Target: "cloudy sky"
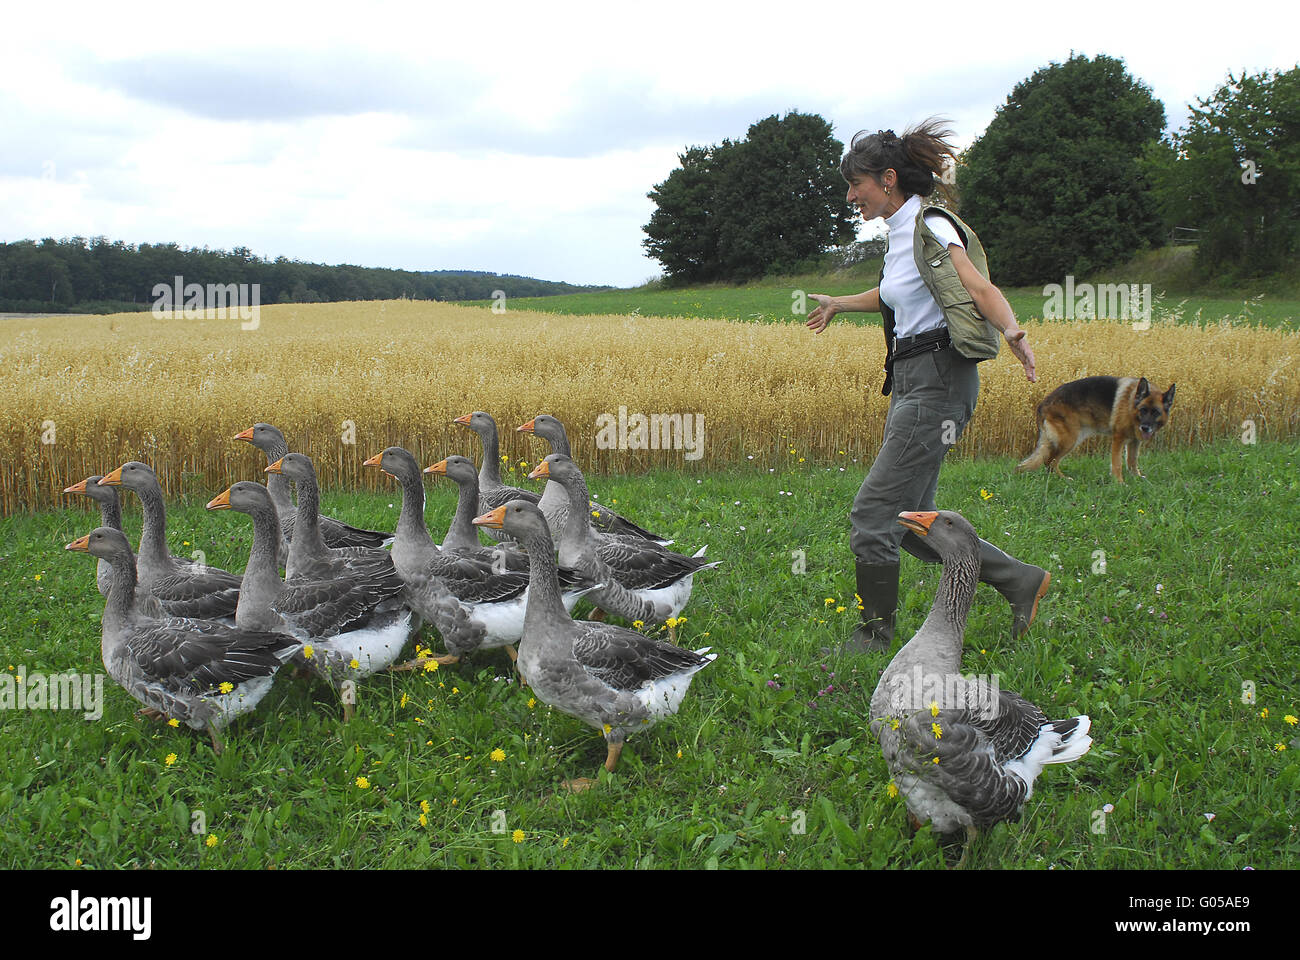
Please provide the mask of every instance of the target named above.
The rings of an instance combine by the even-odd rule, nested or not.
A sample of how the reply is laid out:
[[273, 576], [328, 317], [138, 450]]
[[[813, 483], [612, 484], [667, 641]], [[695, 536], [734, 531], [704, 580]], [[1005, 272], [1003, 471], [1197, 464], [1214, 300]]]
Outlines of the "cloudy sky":
[[1184, 3], [1177, 10], [1109, 0], [1063, 8], [1042, 3], [837, 5], [834, 17], [794, 2], [515, 3], [283, 4], [265, 0], [204, 5], [214, 14], [171, 3], [27, 3], [6, 8], [0, 59], [0, 240], [82, 235], [228, 249], [241, 244], [264, 256], [414, 269], [479, 269], [581, 283], [635, 285], [659, 272], [640, 246], [653, 206], [645, 194], [671, 172], [685, 146], [741, 138], [756, 119], [794, 109], [822, 114], [846, 143], [858, 128], [902, 127], [934, 113], [950, 117], [963, 146], [980, 134], [1017, 81], [1073, 52], [1116, 56], [1164, 102], [1171, 128], [1183, 124], [1189, 102], [1210, 95], [1228, 74], [1296, 65], [1295, 16], [1288, 3]]

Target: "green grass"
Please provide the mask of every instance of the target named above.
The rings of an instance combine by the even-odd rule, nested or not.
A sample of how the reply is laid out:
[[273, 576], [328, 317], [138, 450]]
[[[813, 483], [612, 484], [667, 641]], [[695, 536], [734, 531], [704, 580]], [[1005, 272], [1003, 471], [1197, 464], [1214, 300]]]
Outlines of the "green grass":
[[[834, 661], [819, 651], [846, 636], [854, 619], [845, 515], [863, 473], [862, 463], [794, 463], [774, 471], [600, 478], [595, 491], [635, 519], [727, 562], [697, 579], [681, 642], [714, 647], [719, 659], [696, 679], [681, 714], [629, 742], [618, 771], [582, 796], [557, 793], [560, 779], [593, 774], [605, 755], [601, 737], [507, 681], [508, 661], [499, 651], [429, 674], [383, 676], [361, 681], [359, 715], [345, 726], [331, 690], [282, 675], [257, 711], [227, 731], [225, 755], [216, 757], [204, 737], [137, 718], [134, 701], [108, 680], [104, 716], [96, 723], [62, 712], [0, 710], [0, 867], [91, 867], [828, 867], [942, 867], [944, 856], [928, 827], [912, 837], [865, 719], [885, 654]], [[971, 855], [981, 868], [1293, 868], [1300, 859], [1300, 738], [1283, 716], [1300, 714], [1296, 661], [1300, 460], [1295, 445], [1225, 446], [1170, 453], [1157, 441], [1142, 461], [1149, 479], [1116, 486], [1098, 445], [1065, 462], [1071, 483], [1013, 474], [1010, 459], [950, 462], [940, 481], [940, 506], [962, 511], [989, 540], [1054, 572], [1053, 587], [1028, 638], [1008, 639], [1009, 609], [993, 591], [981, 586], [969, 624], [964, 665], [1032, 698], [1054, 717], [1081, 712], [1093, 717], [1094, 748], [1082, 761], [1045, 771], [1020, 821], [983, 833]], [[102, 672], [93, 560], [61, 547], [98, 524], [97, 514], [77, 508], [7, 518], [0, 576], [0, 670]], [[209, 490], [170, 505], [170, 541], [177, 552], [203, 547], [211, 563], [242, 570], [251, 533], [244, 517], [203, 511]], [[932, 602], [938, 569], [904, 558], [900, 638], [915, 631]], [[326, 511], [367, 526], [393, 528], [396, 495], [326, 494]], [[448, 492], [431, 484], [430, 526], [446, 523], [452, 506]], [[127, 531], [138, 531], [139, 515], [128, 496]], [[804, 551], [806, 573], [793, 573], [794, 551]], [[195, 811], [202, 811], [206, 833], [191, 833]], [[1256, 703], [1241, 702], [1245, 682], [1254, 683]], [[1106, 572], [1093, 573], [1097, 550], [1105, 551]], [[428, 827], [419, 825], [420, 801], [429, 802]], [[1106, 803], [1105, 833], [1093, 832]]]
[[[679, 288], [650, 284], [643, 287], [546, 297], [512, 298], [506, 308], [579, 315], [628, 315], [711, 318], [760, 322], [801, 322], [806, 318], [795, 313], [798, 291], [842, 297], [876, 287], [881, 261], [873, 260], [843, 271], [773, 278], [739, 286], [716, 284]], [[1099, 282], [1132, 282], [1136, 277], [1152, 283], [1153, 319], [1168, 318], [1201, 325], [1224, 322], [1289, 329], [1300, 328], [1300, 298], [1253, 292], [1234, 297], [1225, 294], [1179, 293], [1183, 285], [1160, 283], [1163, 275], [1160, 271], [1136, 269], [1109, 271]], [[1043, 316], [1047, 300], [1041, 288], [1007, 288], [1003, 290], [1016, 316], [1026, 322]], [[832, 322], [879, 323], [879, 315], [847, 314]], [[473, 305], [491, 306], [491, 301], [467, 301]], [[809, 311], [816, 304], [805, 299]]]

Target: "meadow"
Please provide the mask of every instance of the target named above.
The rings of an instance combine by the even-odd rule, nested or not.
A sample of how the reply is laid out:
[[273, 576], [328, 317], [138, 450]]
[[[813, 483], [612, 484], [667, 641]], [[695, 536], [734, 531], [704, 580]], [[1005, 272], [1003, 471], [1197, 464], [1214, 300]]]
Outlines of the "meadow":
[[[798, 321], [756, 323], [689, 317], [549, 315], [507, 307], [505, 314], [431, 301], [263, 306], [257, 330], [242, 330], [239, 319], [160, 320], [149, 314], [0, 320], [0, 512], [7, 514], [62, 504], [64, 486], [136, 458], [152, 464], [169, 496], [190, 489], [218, 490], [257, 463], [253, 451], [229, 438], [255, 421], [272, 421], [316, 461], [324, 487], [376, 489], [379, 479], [360, 465], [367, 456], [397, 442], [430, 462], [463, 445], [468, 433], [449, 421], [477, 408], [496, 416], [509, 462], [536, 461], [543, 445], [513, 429], [542, 411], [568, 423], [577, 459], [595, 474], [635, 473], [670, 467], [703, 472], [741, 465], [777, 466], [795, 449], [811, 463], [872, 456], [879, 445], [887, 400], [879, 394], [884, 347], [878, 325], [838, 323], [816, 337]], [[1034, 445], [1034, 405], [1061, 382], [1098, 371], [1147, 376], [1160, 388], [1178, 382], [1177, 403], [1163, 441], [1175, 448], [1233, 437], [1288, 441], [1300, 435], [1300, 334], [1239, 319], [1203, 325], [1165, 318], [1140, 331], [1118, 320], [1026, 321], [1037, 357], [1039, 381], [1030, 385], [1009, 352], [981, 365], [980, 410], [954, 451], [956, 456], [1025, 455]], [[601, 448], [595, 443], [597, 417], [628, 412], [702, 415], [706, 429], [699, 459], [684, 462], [678, 450]]]
[[[499, 651], [430, 673], [381, 676], [362, 681], [358, 716], [345, 726], [332, 690], [283, 675], [258, 710], [228, 731], [225, 754], [216, 757], [204, 738], [137, 717], [134, 701], [109, 681], [102, 720], [53, 711], [0, 711], [0, 867], [271, 867], [943, 867], [944, 855], [928, 827], [913, 836], [863, 716], [886, 655], [839, 658], [821, 653], [847, 635], [854, 617], [845, 523], [864, 466], [849, 456], [823, 463], [789, 454], [779, 465], [602, 478], [593, 490], [631, 516], [727, 562], [697, 581], [679, 641], [720, 653], [695, 682], [680, 714], [630, 742], [617, 772], [583, 795], [565, 794], [559, 781], [596, 772], [605, 745], [589, 728], [538, 703], [509, 679], [508, 660]], [[1085, 712], [1093, 718], [1094, 748], [1081, 762], [1047, 769], [1018, 823], [1000, 825], [976, 841], [972, 866], [990, 868], [1293, 869], [1300, 860], [1300, 766], [1296, 544], [1300, 521], [1300, 465], [1295, 444], [1222, 441], [1199, 450], [1172, 450], [1162, 436], [1142, 460], [1148, 480], [1115, 485], [1101, 452], [1077, 457], [1068, 484], [1040, 474], [1016, 476], [1007, 457], [949, 463], [940, 482], [939, 503], [965, 514], [986, 537], [1055, 574], [1038, 622], [1025, 639], [1008, 639], [1009, 608], [987, 587], [980, 587], [967, 631], [964, 667], [1030, 696], [1053, 716]], [[99, 670], [99, 599], [92, 560], [61, 547], [99, 522], [80, 500], [67, 508], [9, 517], [0, 569], [0, 670], [20, 674]], [[170, 541], [177, 552], [202, 547], [215, 564], [242, 570], [251, 536], [245, 517], [203, 511], [212, 489], [192, 478], [169, 507]], [[393, 528], [398, 501], [392, 486], [383, 492], [327, 492], [325, 511], [368, 527]], [[933, 602], [937, 569], [904, 557], [899, 634], [905, 641]], [[430, 483], [428, 519], [435, 532], [449, 520], [455, 498], [444, 481]], [[125, 523], [132, 537], [139, 529], [138, 506], [128, 495]], [[251, 455], [232, 478], [259, 472]]]
[[[62, 487], [136, 457], [154, 464], [167, 490], [171, 549], [242, 571], [252, 534], [244, 517], [202, 509], [230, 481], [262, 478], [263, 457], [230, 437], [257, 420], [275, 421], [322, 472], [325, 512], [370, 528], [393, 529], [400, 500], [393, 482], [361, 467], [362, 459], [397, 442], [428, 464], [453, 452], [479, 457], [476, 439], [449, 420], [477, 408], [494, 412], [502, 429], [505, 476], [519, 485], [545, 445], [512, 429], [543, 410], [564, 418], [596, 495], [638, 521], [727, 562], [698, 578], [678, 639], [719, 652], [676, 717], [629, 743], [617, 772], [585, 795], [559, 791], [562, 779], [593, 775], [605, 754], [601, 739], [511, 682], [505, 654], [486, 654], [441, 670], [363, 680], [358, 716], [345, 726], [333, 691], [283, 674], [257, 712], [235, 725], [217, 757], [203, 738], [137, 717], [134, 701], [109, 681], [101, 720], [55, 711], [0, 709], [0, 867], [943, 867], [944, 855], [928, 828], [912, 836], [864, 717], [886, 655], [831, 656], [855, 617], [846, 512], [878, 443], [887, 401], [878, 395], [883, 347], [878, 327], [845, 322], [814, 338], [794, 319], [761, 324], [693, 316], [571, 316], [422, 302], [267, 306], [254, 332], [231, 320], [160, 321], [147, 315], [0, 321], [1, 669], [12, 677], [101, 670], [94, 563], [61, 547], [99, 524], [87, 500], [61, 494]], [[1300, 684], [1295, 645], [1300, 584], [1292, 558], [1300, 524], [1298, 334], [1239, 315], [1209, 324], [1171, 315], [1144, 332], [1110, 321], [1031, 322], [1041, 381], [1029, 385], [1009, 356], [982, 365], [980, 407], [941, 475], [939, 505], [964, 513], [984, 536], [1055, 574], [1037, 624], [1023, 641], [1010, 641], [1006, 604], [981, 586], [967, 632], [965, 666], [1029, 696], [1053, 715], [1089, 713], [1096, 743], [1083, 761], [1046, 771], [1020, 821], [982, 834], [972, 854], [979, 868], [1293, 868], [1300, 857]], [[1170, 423], [1142, 453], [1147, 480], [1111, 481], [1106, 443], [1094, 439], [1063, 464], [1072, 481], [1012, 472], [1033, 441], [1032, 406], [1060, 381], [1092, 372], [1141, 373], [1179, 388]], [[594, 418], [618, 411], [702, 413], [707, 427], [703, 455], [596, 448]], [[908, 639], [932, 604], [938, 570], [904, 557], [899, 638]], [[444, 530], [455, 501], [451, 483], [430, 481], [429, 527]], [[125, 496], [127, 534], [139, 535], [138, 502]]]

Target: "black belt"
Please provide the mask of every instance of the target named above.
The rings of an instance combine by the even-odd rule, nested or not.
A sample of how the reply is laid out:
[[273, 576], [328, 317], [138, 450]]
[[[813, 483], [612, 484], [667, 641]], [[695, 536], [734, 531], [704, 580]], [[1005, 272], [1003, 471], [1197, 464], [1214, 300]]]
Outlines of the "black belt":
[[922, 353], [935, 351], [946, 348], [951, 342], [949, 332], [945, 326], [935, 330], [909, 337], [895, 338], [892, 351], [892, 362], [897, 362]]

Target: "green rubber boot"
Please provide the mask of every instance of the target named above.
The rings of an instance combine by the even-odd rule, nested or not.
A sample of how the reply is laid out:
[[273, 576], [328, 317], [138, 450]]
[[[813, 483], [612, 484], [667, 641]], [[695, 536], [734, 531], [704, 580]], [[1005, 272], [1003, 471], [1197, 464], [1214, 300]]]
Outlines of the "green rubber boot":
[[860, 609], [861, 623], [841, 648], [841, 654], [857, 654], [867, 652], [888, 652], [894, 639], [895, 619], [898, 596], [900, 563], [896, 561], [889, 563], [867, 563], [855, 561], [856, 571], [857, 597]]

